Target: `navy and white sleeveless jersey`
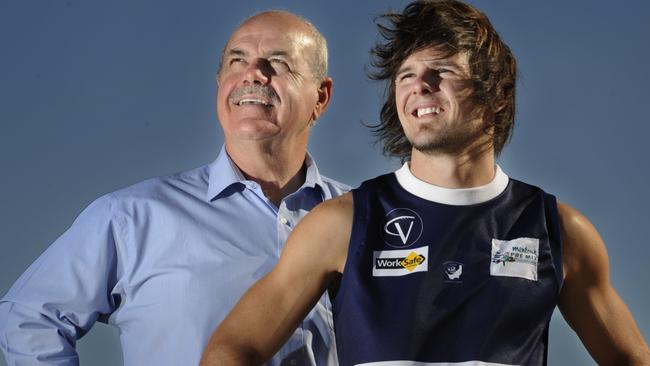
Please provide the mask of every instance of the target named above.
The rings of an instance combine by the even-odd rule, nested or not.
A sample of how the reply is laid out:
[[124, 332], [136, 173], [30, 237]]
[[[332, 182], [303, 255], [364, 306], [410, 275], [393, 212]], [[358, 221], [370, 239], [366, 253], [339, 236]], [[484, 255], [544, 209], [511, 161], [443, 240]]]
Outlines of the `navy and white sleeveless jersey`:
[[460, 365], [465, 366], [514, 365], [546, 365], [549, 321], [557, 302], [563, 278], [559, 228], [556, 199], [538, 188], [507, 177], [499, 167], [492, 182], [484, 186], [467, 189], [447, 189], [430, 185], [414, 177], [406, 164], [396, 172], [367, 181], [353, 191], [354, 215], [347, 260], [340, 286], [333, 303], [334, 321], [340, 365], [397, 366]]

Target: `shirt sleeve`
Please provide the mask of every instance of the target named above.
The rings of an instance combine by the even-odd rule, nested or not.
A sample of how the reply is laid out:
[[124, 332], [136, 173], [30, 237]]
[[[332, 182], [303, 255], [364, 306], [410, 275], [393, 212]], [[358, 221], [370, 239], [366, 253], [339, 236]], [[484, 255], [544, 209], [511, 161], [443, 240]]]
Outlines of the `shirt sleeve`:
[[106, 196], [95, 201], [82, 212], [70, 228], [49, 247], [18, 279], [0, 302], [0, 346], [5, 354], [8, 365], [79, 365], [78, 356], [75, 348], [76, 340], [83, 336], [98, 319], [106, 319], [116, 307], [118, 299], [110, 295], [117, 281], [117, 239], [120, 235], [118, 221], [113, 217], [111, 199]]

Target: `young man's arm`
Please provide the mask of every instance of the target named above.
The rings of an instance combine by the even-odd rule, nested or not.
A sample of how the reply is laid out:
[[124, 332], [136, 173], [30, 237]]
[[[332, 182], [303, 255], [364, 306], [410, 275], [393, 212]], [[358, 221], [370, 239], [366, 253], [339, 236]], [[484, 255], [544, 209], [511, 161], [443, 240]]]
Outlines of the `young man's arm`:
[[221, 366], [236, 365], [260, 365], [274, 355], [317, 301], [338, 273], [342, 273], [346, 259], [351, 230], [353, 212], [352, 195], [348, 193], [335, 199], [322, 203], [309, 213], [297, 226], [288, 239], [278, 264], [272, 271], [249, 289], [214, 333], [203, 354], [201, 366], [217, 365]]
[[559, 307], [565, 319], [576, 332], [591, 355], [599, 365], [650, 365], [650, 352], [629, 310], [610, 283], [608, 257], [603, 241], [590, 221], [574, 209], [559, 202], [558, 207], [561, 226], [563, 249], [563, 257], [565, 278], [560, 297]]

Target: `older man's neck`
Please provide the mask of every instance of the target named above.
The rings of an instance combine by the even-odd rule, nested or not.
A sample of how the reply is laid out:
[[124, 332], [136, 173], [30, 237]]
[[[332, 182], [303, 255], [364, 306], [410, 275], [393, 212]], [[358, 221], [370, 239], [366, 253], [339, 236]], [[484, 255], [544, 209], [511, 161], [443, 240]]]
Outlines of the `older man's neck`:
[[292, 146], [251, 143], [251, 144], [226, 144], [226, 150], [229, 156], [242, 172], [246, 178], [257, 182], [261, 187], [266, 197], [278, 207], [283, 198], [299, 189], [305, 181], [306, 171], [304, 164], [306, 153], [306, 143]]

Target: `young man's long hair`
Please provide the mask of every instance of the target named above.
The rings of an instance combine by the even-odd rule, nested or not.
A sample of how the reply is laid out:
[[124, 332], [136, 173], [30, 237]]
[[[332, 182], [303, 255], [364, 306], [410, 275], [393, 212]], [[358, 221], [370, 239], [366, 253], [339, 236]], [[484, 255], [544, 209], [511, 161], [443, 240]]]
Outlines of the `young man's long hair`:
[[397, 157], [409, 161], [412, 147], [405, 135], [398, 117], [395, 99], [395, 76], [403, 61], [414, 52], [439, 45], [448, 57], [458, 52], [467, 52], [469, 63], [469, 77], [473, 87], [473, 100], [484, 109], [486, 121], [486, 133], [492, 130], [495, 153], [499, 154], [509, 139], [512, 131], [515, 111], [516, 61], [509, 48], [501, 39], [485, 15], [471, 6], [454, 0], [420, 0], [409, 4], [401, 14], [387, 13], [377, 18], [377, 25], [384, 42], [380, 42], [373, 47], [371, 64], [374, 69], [368, 74], [372, 79], [386, 81], [385, 101], [380, 114], [380, 122], [372, 127], [375, 134], [384, 145], [383, 150], [386, 155]]

